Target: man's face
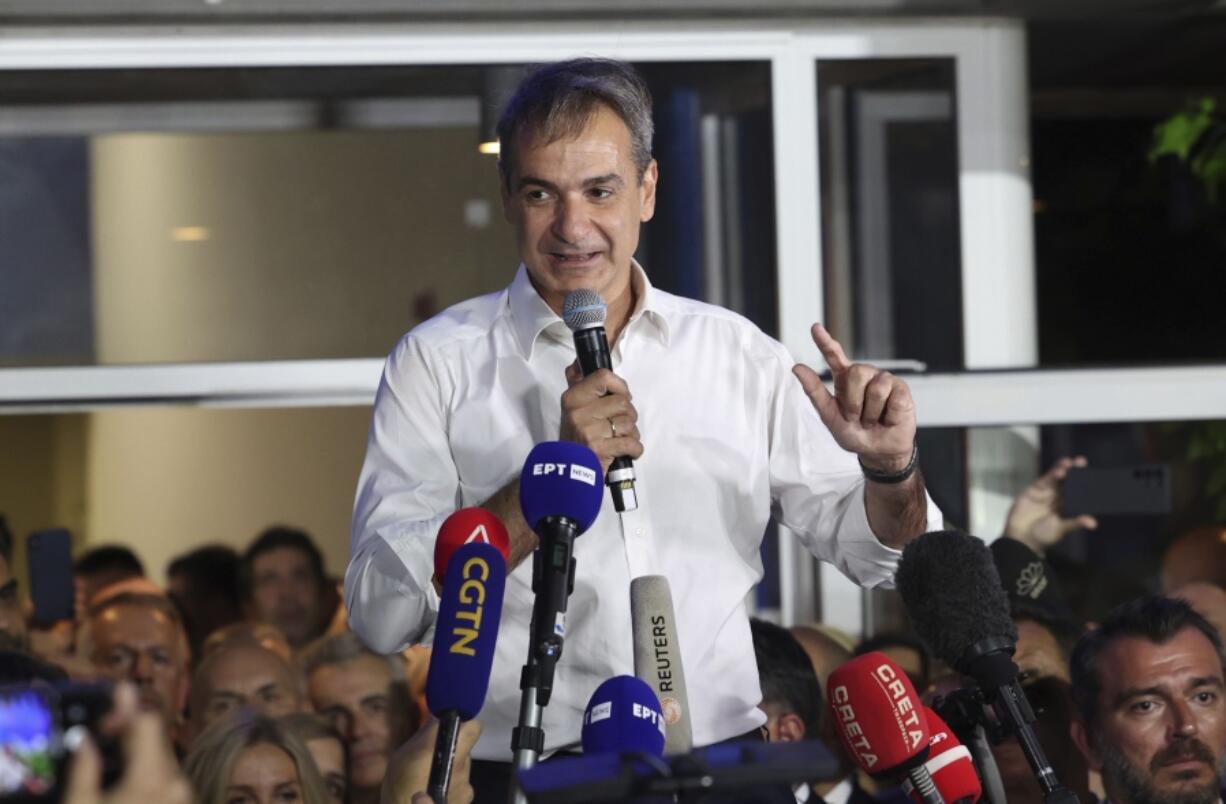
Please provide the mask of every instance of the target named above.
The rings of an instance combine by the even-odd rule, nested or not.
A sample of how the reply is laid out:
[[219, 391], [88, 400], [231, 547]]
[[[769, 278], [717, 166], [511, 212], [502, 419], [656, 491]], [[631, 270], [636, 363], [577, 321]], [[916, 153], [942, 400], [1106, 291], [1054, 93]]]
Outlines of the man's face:
[[294, 646], [300, 646], [314, 637], [321, 621], [320, 610], [321, 590], [309, 558], [299, 550], [285, 546], [257, 555], [252, 565], [254, 615], [257, 619], [271, 623], [282, 631]]
[[248, 708], [268, 717], [277, 717], [299, 711], [302, 707], [301, 697], [291, 669], [280, 657], [261, 647], [250, 645], [239, 645], [224, 649], [205, 666], [195, 679], [195, 687], [191, 693], [191, 717], [193, 733], [199, 734], [211, 723], [241, 709]]
[[1068, 662], [1056, 636], [1049, 628], [1033, 620], [1027, 619], [1020, 619], [1015, 621], [1018, 634], [1014, 659], [1025, 680], [1048, 677], [1069, 681]]
[[26, 650], [28, 643], [26, 625], [18, 594], [18, 585], [10, 570], [8, 561], [0, 555], [0, 649], [22, 651]]
[[1083, 724], [1075, 724], [1074, 735], [1094, 770], [1100, 770], [1108, 797], [1119, 804], [1162, 802], [1169, 804], [1207, 804], [1218, 801], [1221, 762], [1226, 748], [1226, 710], [1221, 663], [1209, 639], [1190, 626], [1162, 645], [1137, 637], [1120, 638], [1106, 647], [1099, 659], [1101, 683], [1096, 734], [1086, 735]]
[[312, 672], [309, 679], [310, 697], [317, 712], [330, 720], [345, 739], [349, 749], [350, 779], [353, 788], [377, 788], [382, 782], [391, 750], [390, 691], [392, 680], [388, 662], [380, 657], [364, 655], [350, 661], [321, 667]]
[[566, 294], [582, 287], [596, 291], [609, 303], [628, 292], [632, 257], [638, 245], [640, 224], [651, 219], [654, 210], [657, 169], [653, 160], [640, 177], [634, 162], [630, 132], [617, 113], [602, 105], [577, 137], [544, 144], [527, 132], [517, 142], [510, 175], [502, 190], [506, 219], [515, 226], [522, 259], [537, 291], [555, 311], [560, 310]]
[[137, 686], [142, 708], [161, 713], [167, 726], [175, 724], [185, 701], [187, 681], [183, 638], [177, 625], [166, 613], [152, 606], [121, 604], [108, 607], [91, 619], [92, 652], [90, 658], [97, 671], [113, 681], [129, 680]]

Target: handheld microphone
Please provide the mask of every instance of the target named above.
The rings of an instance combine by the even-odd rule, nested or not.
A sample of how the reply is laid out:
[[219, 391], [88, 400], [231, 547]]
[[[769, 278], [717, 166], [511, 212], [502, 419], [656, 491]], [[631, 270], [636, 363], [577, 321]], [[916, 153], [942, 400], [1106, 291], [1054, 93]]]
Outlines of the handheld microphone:
[[492, 544], [502, 554], [504, 561], [509, 560], [509, 538], [506, 528], [499, 518], [487, 509], [476, 507], [459, 509], [450, 515], [441, 525], [435, 545], [434, 558], [435, 579], [441, 582], [445, 576], [450, 559], [455, 552], [464, 545], [474, 543]]
[[[929, 757], [925, 765], [938, 791], [945, 800], [957, 804], [974, 804], [982, 797], [983, 789], [969, 749], [959, 741], [954, 733], [935, 711], [925, 705], [924, 712], [930, 730]], [[903, 782], [904, 791], [918, 804], [923, 804], [922, 798], [909, 779]]]
[[443, 580], [434, 643], [429, 665], [426, 689], [427, 708], [440, 720], [427, 791], [436, 803], [445, 803], [455, 757], [460, 722], [474, 718], [481, 709], [487, 692], [505, 587], [506, 565], [502, 553], [491, 544], [473, 542], [460, 546], [451, 556]]
[[533, 556], [532, 588], [535, 596], [531, 621], [528, 659], [521, 676], [521, 707], [518, 725], [512, 732], [512, 745], [517, 768], [532, 768], [544, 747], [544, 733], [540, 726], [542, 710], [551, 697], [555, 666], [562, 653], [568, 597], [573, 590], [575, 570], [574, 539], [588, 529], [598, 516], [603, 498], [601, 466], [596, 456], [589, 448], [573, 443], [556, 441], [537, 444], [529, 454], [521, 473], [519, 490], [521, 507], [525, 520], [539, 538], [539, 545]]
[[881, 652], [870, 652], [855, 658], [837, 668], [828, 678], [827, 701], [839, 735], [848, 753], [867, 774], [878, 778], [906, 774], [920, 793], [925, 804], [944, 804], [924, 763], [927, 759], [930, 735], [923, 707], [905, 672]]
[[[602, 368], [613, 369], [605, 327], [607, 305], [596, 291], [586, 289], [574, 290], [565, 297], [563, 308], [563, 319], [573, 334], [576, 351], [582, 373], [586, 377]], [[609, 487], [616, 511], [621, 512], [638, 509], [633, 464], [630, 458], [622, 456], [614, 459], [610, 465], [606, 481]]]
[[647, 683], [658, 699], [667, 725], [665, 751], [670, 754], [688, 753], [692, 748], [692, 730], [686, 685], [670, 588], [666, 577], [659, 575], [634, 578], [630, 586], [630, 595], [635, 675]]
[[610, 753], [625, 754], [647, 754], [658, 757], [663, 755], [665, 748], [665, 722], [659, 701], [650, 686], [639, 678], [627, 675], [611, 677], [601, 684], [592, 695], [585, 710], [581, 735], [583, 753], [588, 754]]
[[894, 580], [916, 632], [934, 654], [965, 675], [974, 679], [1005, 730], [1015, 736], [1049, 802], [1076, 802], [1076, 796], [1059, 782], [1033, 730], [1035, 715], [1018, 681], [1018, 669], [1012, 658], [1017, 639], [1017, 631], [1010, 616], [1008, 600], [989, 549], [981, 540], [956, 530], [925, 533], [905, 547]]

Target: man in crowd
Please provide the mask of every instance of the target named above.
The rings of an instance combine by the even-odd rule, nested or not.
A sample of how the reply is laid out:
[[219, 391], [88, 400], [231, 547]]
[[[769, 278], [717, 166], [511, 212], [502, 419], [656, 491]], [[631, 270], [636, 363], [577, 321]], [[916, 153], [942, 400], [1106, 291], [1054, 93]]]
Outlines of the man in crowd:
[[168, 593], [183, 615], [194, 660], [199, 661], [203, 654], [203, 641], [217, 629], [242, 620], [243, 616], [239, 586], [240, 559], [235, 549], [222, 545], [204, 545], [176, 558], [167, 567]]
[[350, 766], [350, 802], [377, 802], [391, 752], [416, 729], [416, 709], [409, 701], [403, 659], [398, 655], [382, 656], [372, 652], [352, 633], [344, 633], [329, 637], [311, 646], [302, 657], [301, 666], [307, 682], [307, 691], [315, 711], [329, 720], [345, 739]]
[[[803, 648], [786, 629], [760, 619], [751, 619], [750, 623], [762, 694], [761, 709], [767, 714], [767, 739], [771, 742], [794, 742], [817, 739], [823, 718], [824, 700], [815, 672]], [[813, 796], [809, 784], [801, 784], [792, 789], [795, 802], [807, 802]]]
[[302, 711], [304, 703], [301, 685], [293, 667], [281, 656], [256, 644], [230, 644], [212, 653], [202, 661], [193, 677], [189, 699], [189, 717], [186, 744], [195, 739], [213, 722], [243, 709], [250, 709], [269, 717], [276, 717]]
[[858, 656], [871, 652], [879, 652], [887, 656], [905, 672], [915, 689], [921, 694], [928, 688], [930, 681], [930, 659], [926, 648], [918, 638], [903, 632], [883, 632], [864, 639], [857, 645], [854, 654]]
[[241, 575], [245, 604], [252, 619], [270, 623], [280, 629], [297, 651], [327, 631], [333, 608], [328, 606], [329, 592], [322, 554], [308, 535], [304, 531], [283, 527], [273, 527], [263, 532], [248, 548], [242, 558]]
[[[808, 786], [812, 793], [827, 804], [871, 804], [873, 797], [859, 785], [857, 774], [857, 766], [844, 747], [837, 733], [833, 718], [826, 716], [821, 719], [819, 731], [813, 735], [818, 739], [833, 753], [839, 764], [838, 779], [833, 781], [817, 780], [810, 782]], [[852, 652], [827, 634], [815, 628], [804, 626], [794, 626], [790, 631], [807, 656], [817, 678], [820, 690], [825, 690], [831, 673], [838, 667], [852, 658]]]
[[13, 547], [11, 533], [0, 516], [0, 650], [15, 651], [25, 651], [28, 646], [27, 629], [18, 589], [18, 583], [12, 571], [12, 561]]
[[[500, 169], [505, 215], [516, 231], [522, 265], [505, 291], [462, 303], [413, 330], [395, 347], [385, 367], [358, 489], [346, 590], [351, 626], [373, 647], [388, 653], [429, 637], [439, 603], [431, 582], [434, 539], [443, 520], [458, 506], [484, 505], [506, 523], [511, 539], [511, 567], [499, 643], [476, 758], [507, 761], [520, 701], [519, 677], [531, 612], [530, 566], [520, 562], [536, 548], [536, 537], [519, 510], [517, 478], [534, 443], [560, 439], [588, 446], [606, 468], [617, 455], [634, 458], [640, 507], [619, 516], [608, 502], [588, 533], [576, 543], [577, 571], [567, 624], [566, 649], [543, 720], [547, 751], [578, 741], [584, 703], [598, 682], [632, 665], [627, 589], [631, 576], [669, 571], [698, 745], [759, 733], [762, 722], [744, 597], [763, 574], [758, 547], [772, 509], [812, 551], [867, 587], [890, 583], [903, 544], [941, 523], [916, 469], [914, 404], [905, 382], [852, 360], [818, 324], [812, 334], [833, 375], [834, 396], [807, 366], [797, 365], [782, 346], [735, 313], [655, 290], [634, 258], [641, 225], [653, 217], [658, 171], [651, 154], [651, 98], [641, 77], [623, 62], [581, 59], [542, 67], [523, 80], [499, 121]], [[614, 368], [580, 377], [570, 334], [559, 315], [568, 292], [592, 289], [608, 304], [605, 324]]]
[[113, 681], [129, 680], [137, 687], [141, 708], [161, 714], [168, 730], [176, 729], [185, 703], [189, 685], [187, 641], [177, 610], [166, 597], [151, 594], [123, 592], [93, 604], [86, 616], [86, 654], [99, 674]]
[[120, 581], [145, 577], [145, 571], [142, 563], [133, 551], [123, 545], [100, 545], [91, 548], [78, 556], [74, 562], [73, 574], [79, 612], [84, 612], [94, 601], [95, 596], [99, 591]]
[[1215, 629], [1182, 600], [1146, 596], [1120, 606], [1077, 643], [1071, 661], [1072, 691], [1078, 714], [1071, 733], [1091, 767], [1101, 772], [1107, 799], [1114, 804], [1213, 804], [1220, 800], [1222, 762], [1226, 754], [1226, 689], [1222, 643]]

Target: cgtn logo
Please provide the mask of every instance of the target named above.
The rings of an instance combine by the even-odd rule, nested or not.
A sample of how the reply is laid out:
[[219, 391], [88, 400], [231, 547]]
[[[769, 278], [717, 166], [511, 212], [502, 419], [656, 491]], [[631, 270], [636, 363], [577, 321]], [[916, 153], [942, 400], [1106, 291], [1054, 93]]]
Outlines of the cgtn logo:
[[579, 464], [544, 462], [533, 464], [532, 471], [532, 476], [556, 476], [560, 478], [568, 477], [572, 480], [585, 483], [590, 486], [596, 486], [596, 472], [590, 468]]
[[[458, 599], [461, 605], [455, 613], [456, 622], [452, 632], [454, 639], [448, 652], [472, 657], [477, 654], [471, 644], [477, 640], [480, 632], [485, 594], [485, 582], [489, 579], [490, 571], [489, 563], [479, 557], [474, 557], [467, 560], [462, 569], [463, 583], [458, 591]], [[466, 621], [467, 627], [463, 626], [460, 621]]]

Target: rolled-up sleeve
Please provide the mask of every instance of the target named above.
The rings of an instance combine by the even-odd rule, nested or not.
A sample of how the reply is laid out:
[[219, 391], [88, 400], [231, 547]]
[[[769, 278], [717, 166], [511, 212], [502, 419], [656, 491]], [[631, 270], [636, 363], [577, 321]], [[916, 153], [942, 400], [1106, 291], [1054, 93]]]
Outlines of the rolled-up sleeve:
[[440, 525], [457, 506], [458, 478], [448, 444], [443, 400], [446, 394], [447, 376], [439, 376], [424, 345], [411, 334], [403, 339], [388, 358], [375, 401], [366, 454], [358, 481], [344, 589], [350, 627], [371, 649], [388, 654], [431, 638], [439, 601], [432, 585], [434, 544]]
[[[777, 520], [796, 533], [806, 548], [818, 558], [832, 564], [851, 580], [866, 588], [891, 588], [901, 552], [882, 544], [869, 525], [865, 495], [866, 482], [855, 455], [842, 449], [822, 422], [791, 370], [791, 358], [783, 347], [770, 367], [775, 373], [776, 397], [773, 401], [770, 441], [770, 479]], [[943, 517], [931, 498], [926, 496], [928, 530], [941, 530]]]

